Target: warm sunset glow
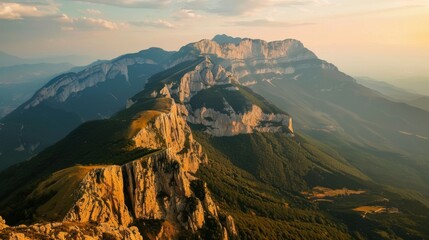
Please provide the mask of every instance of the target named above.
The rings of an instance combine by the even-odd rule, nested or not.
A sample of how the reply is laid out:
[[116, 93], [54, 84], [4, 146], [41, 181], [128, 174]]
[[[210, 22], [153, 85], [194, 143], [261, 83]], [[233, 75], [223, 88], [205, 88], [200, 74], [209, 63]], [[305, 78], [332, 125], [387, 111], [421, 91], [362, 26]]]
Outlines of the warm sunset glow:
[[116, 57], [118, 55], [156, 46], [171, 50], [176, 50], [186, 43], [205, 38], [210, 38], [219, 33], [242, 37], [248, 37], [274, 40], [293, 38], [300, 40], [320, 57], [334, 63], [343, 71], [353, 75], [366, 75], [385, 79], [429, 75], [426, 64], [429, 60], [429, 0], [396, 0], [364, 1], [314, 0], [295, 1], [285, 0], [248, 0], [232, 1], [176, 0], [172, 1], [144, 0], [127, 1], [91, 0], [74, 1], [56, 0], [43, 0], [36, 3], [25, 1], [0, 2], [0, 50], [13, 54], [26, 57], [65, 55], [86, 55], [95, 59]]

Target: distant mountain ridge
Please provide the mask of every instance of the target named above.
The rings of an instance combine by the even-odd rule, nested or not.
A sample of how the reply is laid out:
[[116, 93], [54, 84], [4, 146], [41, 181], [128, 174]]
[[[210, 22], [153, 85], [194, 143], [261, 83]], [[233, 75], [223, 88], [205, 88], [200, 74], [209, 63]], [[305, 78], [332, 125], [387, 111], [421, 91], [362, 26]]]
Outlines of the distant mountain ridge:
[[86, 65], [92, 62], [94, 60], [93, 59], [89, 57], [73, 55], [67, 56], [61, 56], [41, 58], [27, 58], [19, 57], [0, 51], [0, 67], [8, 67], [16, 65], [29, 64], [49, 63], [52, 64], [67, 63], [75, 65]]
[[395, 86], [388, 83], [364, 77], [356, 77], [357, 81], [361, 84], [369, 88], [379, 92], [391, 100], [406, 103], [412, 106], [420, 108], [429, 111], [429, 96], [427, 96], [411, 92]]
[[77, 73], [71, 72], [57, 76], [36, 92], [32, 98], [2, 119], [2, 127], [0, 131], [0, 166], [3, 168], [18, 161], [25, 160], [61, 138], [84, 121], [107, 118], [125, 106], [128, 99], [134, 94], [144, 88], [146, 79], [155, 73], [164, 69], [167, 65], [168, 56], [173, 53], [156, 48], [152, 48], [138, 53], [124, 55], [111, 61], [100, 61], [91, 65]]

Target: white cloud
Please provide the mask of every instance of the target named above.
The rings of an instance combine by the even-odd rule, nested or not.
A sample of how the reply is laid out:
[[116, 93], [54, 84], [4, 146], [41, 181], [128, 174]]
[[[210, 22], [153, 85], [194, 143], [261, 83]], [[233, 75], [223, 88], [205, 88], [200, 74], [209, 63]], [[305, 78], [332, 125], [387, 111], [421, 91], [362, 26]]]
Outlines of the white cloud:
[[104, 28], [110, 30], [118, 30], [120, 25], [114, 22], [103, 19], [97, 18], [82, 17], [80, 21], [84, 22], [87, 25], [97, 28], [99, 27]]
[[177, 11], [174, 16], [177, 19], [192, 19], [201, 18], [202, 16], [196, 13], [192, 10], [188, 9], [182, 9], [178, 11]]
[[70, 31], [73, 30], [117, 30], [121, 28], [126, 26], [126, 24], [122, 23], [118, 23], [104, 19], [99, 18], [85, 17], [72, 18], [65, 14], [63, 14], [59, 20], [65, 25], [63, 27], [62, 25], [62, 30]]
[[12, 20], [28, 18], [35, 17], [41, 17], [50, 16], [58, 14], [58, 9], [55, 5], [37, 4], [33, 4], [35, 5], [30, 4], [12, 3], [0, 3], [0, 19], [5, 19]]
[[130, 22], [130, 24], [135, 26], [142, 27], [162, 28], [166, 28], [171, 29], [176, 27], [175, 25], [167, 21], [162, 19], [157, 19], [159, 20], [148, 20], [136, 22]]
[[167, 5], [172, 1], [170, 0], [75, 0], [73, 1], [88, 2], [101, 4], [130, 8], [159, 8], [163, 7]]

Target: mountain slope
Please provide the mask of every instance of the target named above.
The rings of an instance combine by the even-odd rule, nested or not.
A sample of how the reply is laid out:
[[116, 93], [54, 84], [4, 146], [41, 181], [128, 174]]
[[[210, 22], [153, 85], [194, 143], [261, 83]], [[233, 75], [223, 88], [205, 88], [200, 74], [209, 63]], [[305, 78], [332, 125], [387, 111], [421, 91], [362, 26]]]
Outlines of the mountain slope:
[[401, 88], [424, 95], [429, 95], [429, 78], [426, 76], [417, 76], [415, 77], [411, 77], [403, 79], [397, 79], [392, 81], [392, 84]]
[[429, 97], [418, 94], [412, 93], [387, 83], [366, 78], [357, 78], [356, 80], [361, 84], [369, 88], [377, 91], [381, 93], [393, 101], [406, 103], [412, 106], [420, 108], [424, 110], [429, 111]]
[[[300, 176], [306, 169], [302, 161], [302, 157], [308, 154], [308, 150], [315, 147], [307, 141], [305, 148], [297, 148], [292, 139], [287, 141], [287, 151], [279, 152], [262, 151], [284, 141], [284, 137], [273, 134], [258, 134], [251, 136], [246, 135], [220, 139], [201, 133], [194, 129], [194, 134], [208, 154], [209, 164], [201, 167], [199, 171], [199, 176], [206, 181], [215, 198], [223, 209], [233, 216], [236, 222], [240, 239], [259, 239], [263, 238], [276, 239], [391, 239], [399, 237], [405, 239], [425, 239], [428, 235], [425, 224], [429, 212], [427, 207], [415, 199], [391, 191], [343, 173], [336, 170], [321, 171], [318, 175]], [[392, 213], [368, 214], [364, 217], [353, 209], [361, 206], [375, 206], [390, 208], [399, 208], [401, 213], [396, 215]], [[320, 161], [314, 163], [325, 165], [330, 163], [326, 153], [322, 154], [313, 152], [313, 156]], [[313, 194], [308, 195], [308, 190], [297, 190], [303, 185], [294, 184], [294, 180], [306, 184], [312, 188]], [[278, 174], [285, 174], [299, 176], [278, 182]], [[252, 170], [250, 166], [259, 164], [268, 175], [263, 174], [263, 169]], [[350, 194], [334, 195], [343, 189]], [[352, 189], [362, 189], [363, 193], [354, 194]], [[252, 139], [253, 143], [248, 143], [242, 139]], [[233, 149], [240, 147], [240, 155]], [[295, 187], [295, 191], [287, 190]], [[284, 162], [279, 166], [275, 164]]]
[[[221, 87], [234, 88], [235, 98], [224, 98], [223, 108], [212, 110], [218, 113], [223, 112], [221, 117], [227, 127], [235, 120], [246, 126], [243, 131], [224, 130], [216, 132], [209, 131], [215, 119], [195, 124], [199, 130], [218, 137], [220, 141], [227, 136], [238, 138], [259, 133], [280, 134], [279, 140], [286, 146], [291, 145], [300, 148], [291, 138], [291, 132], [289, 122], [290, 117], [248, 89], [240, 90], [240, 86], [231, 84], [234, 78], [206, 58], [201, 58], [195, 61], [182, 64], [152, 77], [144, 91], [132, 98], [132, 102], [126, 110], [120, 112], [108, 120], [102, 120], [85, 123], [66, 137], [31, 160], [14, 166], [0, 173], [2, 214], [10, 224], [26, 223], [34, 224], [40, 221], [67, 221], [84, 224], [91, 220], [108, 225], [111, 230], [123, 225], [129, 232], [136, 231], [132, 226], [139, 226], [135, 219], [160, 220], [165, 229], [169, 224], [189, 226], [181, 230], [174, 228], [180, 235], [187, 232], [201, 234], [205, 238], [218, 239], [226, 234], [234, 236], [233, 220], [226, 215], [218, 218], [217, 208], [213, 208], [210, 196], [202, 183], [197, 181], [192, 175], [198, 168], [198, 164], [207, 161], [200, 145], [195, 140], [184, 119], [191, 119], [202, 107], [189, 104], [200, 92]], [[347, 239], [347, 234], [332, 220], [330, 228], [322, 225], [310, 227], [313, 222], [304, 220], [301, 224], [306, 224], [309, 231], [306, 236], [315, 236], [326, 229]], [[269, 182], [281, 181], [292, 186], [283, 189], [307, 189], [305, 181], [298, 179], [305, 174], [297, 173], [291, 182], [273, 178]], [[305, 173], [313, 163], [306, 158], [300, 159], [285, 151], [292, 161], [304, 161], [307, 168], [298, 163], [278, 173], [283, 174], [289, 170], [293, 172], [303, 168]], [[121, 195], [126, 186], [137, 186], [139, 194], [134, 191], [138, 204], [132, 202], [125, 205], [127, 195]], [[174, 209], [187, 209], [192, 205], [196, 215], [189, 216], [187, 221], [175, 223], [172, 219], [182, 219]], [[97, 206], [97, 199], [109, 199], [103, 189], [109, 189], [108, 185], [115, 193], [113, 203], [120, 204], [110, 209], [111, 202]], [[64, 191], [64, 185], [70, 186], [69, 190], [83, 200], [72, 201]], [[254, 121], [247, 120], [246, 114], [252, 113], [256, 107], [261, 110]], [[303, 211], [302, 216], [318, 216], [317, 212]], [[253, 122], [260, 122], [260, 118], [264, 120], [264, 127], [258, 128]], [[121, 175], [127, 174], [133, 181], [121, 181]], [[177, 178], [176, 182], [181, 190], [177, 190], [170, 182]], [[140, 227], [140, 233], [149, 235], [145, 227]], [[8, 228], [4, 231], [19, 232], [19, 229]], [[169, 200], [171, 205], [162, 206], [161, 202]], [[206, 109], [210, 109], [208, 102], [204, 99]], [[73, 167], [76, 164], [90, 165]], [[64, 174], [71, 177], [63, 180]], [[95, 192], [89, 191], [94, 188], [99, 189]], [[264, 119], [264, 115], [274, 117]], [[366, 177], [357, 172], [358, 177]], [[145, 222], [145, 226], [151, 226], [149, 222]], [[272, 161], [285, 161], [280, 158]], [[304, 235], [303, 230], [295, 229]], [[211, 224], [205, 228], [203, 223]], [[134, 209], [129, 215], [127, 210]], [[275, 123], [274, 129], [269, 127]], [[189, 197], [193, 193], [196, 198]], [[155, 175], [155, 181], [150, 177]], [[143, 194], [143, 200], [138, 195]], [[183, 194], [188, 197], [183, 200]], [[81, 228], [88, 229], [88, 225]]]
[[0, 51], [0, 67], [6, 67], [20, 64], [24, 64], [26, 63], [25, 59], [20, 58], [16, 56], [11, 55], [5, 52]]
[[[233, 43], [225, 43], [219, 44], [213, 41], [205, 40], [187, 45], [175, 54], [178, 58], [187, 55], [195, 56], [209, 54], [215, 62], [232, 73], [242, 85], [250, 86], [255, 91], [293, 115], [297, 123], [295, 128], [313, 137], [337, 147], [349, 162], [381, 183], [392, 184], [399, 187], [410, 187], [414, 189], [429, 192], [427, 185], [428, 180], [423, 169], [427, 169], [427, 154], [429, 130], [426, 124], [429, 120], [429, 113], [405, 104], [389, 101], [381, 95], [356, 83], [354, 79], [341, 72], [333, 65], [319, 59], [299, 42], [295, 40], [288, 40], [267, 43], [261, 40], [243, 39], [239, 44]], [[381, 168], [387, 168], [386, 174], [378, 174]], [[373, 163], [375, 159], [378, 166], [374, 168]]]
[[[9, 224], [25, 223], [32, 225], [27, 227], [8, 227], [0, 232], [0, 236], [15, 236], [20, 233], [28, 234], [28, 229], [32, 229], [33, 236], [45, 237], [62, 235], [72, 237], [71, 232], [67, 232], [67, 225], [79, 230], [77, 236], [105, 238], [109, 234], [118, 238], [153, 239], [157, 238], [166, 239], [194, 236], [204, 238], [227, 239], [235, 234], [233, 218], [218, 213], [219, 209], [212, 200], [204, 183], [193, 176], [200, 163], [204, 163], [207, 159], [200, 145], [194, 141], [190, 130], [173, 99], [160, 97], [136, 102], [133, 106], [119, 113], [109, 120], [101, 120], [86, 123], [74, 131], [66, 138], [48, 149], [32, 160], [14, 166], [1, 173], [1, 184], [2, 214]], [[54, 226], [46, 232], [46, 224], [37, 223], [48, 221]], [[73, 166], [76, 164], [92, 164], [89, 166]]]
[[127, 99], [143, 89], [148, 77], [164, 69], [171, 53], [156, 48], [152, 48], [138, 53], [125, 55], [110, 61], [102, 61], [91, 65], [77, 73], [67, 73], [56, 77], [35, 93], [33, 97], [1, 120], [0, 137], [0, 169], [29, 158], [60, 139], [81, 123], [90, 120], [107, 118], [126, 106]]
[[[87, 122], [32, 159], [10, 167], [0, 173], [0, 213], [10, 225], [24, 223], [29, 226], [8, 227], [0, 220], [0, 237], [31, 232], [41, 238], [69, 234], [65, 229], [75, 228], [79, 236], [124, 238], [124, 233], [137, 239], [169, 239], [174, 237], [212, 239], [238, 238], [245, 239], [428, 239], [429, 235], [426, 225], [429, 220], [429, 201], [425, 195], [428, 181], [424, 135], [427, 112], [402, 104], [394, 103], [358, 84], [331, 64], [319, 59], [295, 39], [268, 43], [261, 40], [222, 38], [222, 45], [208, 39], [185, 46], [178, 52], [162, 57], [162, 67], [171, 67], [146, 78], [143, 90], [127, 100], [126, 108], [108, 119]], [[80, 95], [81, 87], [105, 81], [102, 67], [113, 63], [103, 62], [92, 66], [96, 73], [89, 82], [76, 80], [77, 75], [67, 75], [51, 82], [22, 107], [24, 112], [52, 103], [59, 104]], [[111, 67], [113, 75], [130, 80], [130, 66], [126, 69]], [[134, 62], [133, 54], [112, 61]], [[114, 85], [103, 89], [100, 94], [116, 89]], [[93, 108], [79, 114], [91, 116]]]
[[401, 102], [405, 102], [413, 100], [421, 96], [421, 95], [405, 90], [385, 82], [381, 81], [377, 81], [377, 80], [366, 77], [355, 77], [356, 81], [360, 84], [370, 89], [372, 89], [376, 91], [393, 100], [399, 101]]
[[408, 102], [407, 103], [413, 106], [418, 107], [427, 111], [429, 111], [429, 97], [427, 96], [423, 96], [416, 99], [412, 100]]
[[[125, 232], [137, 237], [169, 239], [173, 236], [198, 236], [204, 239], [222, 239], [226, 236], [247, 239], [268, 237], [272, 239], [316, 239], [389, 238], [410, 236], [414, 238], [424, 238], [429, 235], [423, 229], [428, 217], [425, 197], [406, 197], [373, 182], [371, 178], [348, 162], [345, 157], [323, 144], [294, 132], [291, 116], [249, 89], [238, 84], [237, 78], [208, 56], [182, 62], [149, 78], [143, 91], [131, 98], [127, 108], [109, 119], [86, 122], [62, 140], [30, 160], [11, 167], [0, 173], [0, 213], [8, 224], [31, 224], [27, 227], [7, 227], [0, 234], [12, 234], [21, 233], [30, 228], [41, 234], [40, 221], [55, 222], [55, 226], [76, 225], [82, 235], [91, 230], [91, 236], [109, 233], [121, 238]], [[388, 213], [365, 217], [353, 209], [375, 205], [388, 211], [400, 208], [401, 214]], [[54, 227], [50, 234], [60, 234], [61, 230]], [[356, 223], [366, 227], [363, 231], [356, 228]], [[208, 188], [221, 207], [214, 203]], [[75, 196], [71, 201], [70, 192]], [[71, 176], [64, 180], [63, 175]]]

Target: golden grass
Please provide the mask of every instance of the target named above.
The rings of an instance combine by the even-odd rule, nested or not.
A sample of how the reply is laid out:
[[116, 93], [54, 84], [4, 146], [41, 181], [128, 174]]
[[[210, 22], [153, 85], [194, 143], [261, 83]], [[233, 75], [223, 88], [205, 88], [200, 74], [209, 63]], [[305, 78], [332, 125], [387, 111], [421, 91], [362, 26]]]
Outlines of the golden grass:
[[367, 191], [361, 190], [353, 190], [345, 188], [341, 189], [332, 189], [324, 187], [318, 186], [313, 188], [311, 192], [302, 192], [303, 195], [307, 195], [308, 197], [318, 199], [322, 199], [328, 197], [346, 196], [351, 195], [358, 195], [363, 194]]
[[40, 183], [35, 190], [31, 193], [29, 197], [38, 198], [45, 195], [49, 195], [51, 193], [56, 193], [45, 203], [36, 209], [37, 216], [45, 220], [61, 220], [67, 212], [74, 204], [72, 194], [78, 187], [83, 178], [92, 170], [104, 166], [75, 166], [73, 167], [67, 168], [54, 173], [53, 175], [46, 180]]
[[385, 210], [385, 207], [379, 206], [361, 206], [356, 208], [355, 208], [352, 210], [359, 212], [376, 212], [380, 211]]
[[173, 104], [172, 99], [168, 98], [159, 98], [154, 100], [151, 104], [150, 109], [148, 109], [139, 113], [138, 113], [137, 117], [135, 117], [131, 124], [128, 136], [130, 138], [134, 137], [138, 132], [141, 129], [147, 126], [147, 124], [161, 114], [170, 112], [172, 104]]
[[139, 115], [131, 124], [129, 134], [129, 138], [133, 137], [136, 134], [142, 129], [146, 127], [148, 123], [154, 119], [158, 116], [162, 114], [162, 112], [154, 110], [149, 110], [139, 114]]

